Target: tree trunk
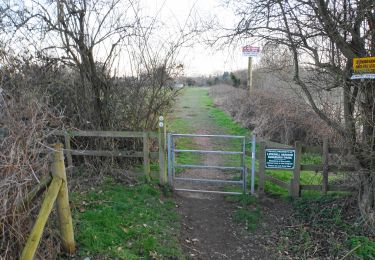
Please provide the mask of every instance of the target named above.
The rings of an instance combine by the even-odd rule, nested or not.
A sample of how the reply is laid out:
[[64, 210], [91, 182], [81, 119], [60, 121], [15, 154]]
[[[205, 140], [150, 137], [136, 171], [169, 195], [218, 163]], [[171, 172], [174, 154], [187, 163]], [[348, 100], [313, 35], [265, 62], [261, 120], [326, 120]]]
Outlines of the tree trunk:
[[361, 172], [360, 177], [360, 187], [358, 199], [359, 208], [361, 212], [362, 216], [365, 216], [367, 221], [371, 226], [375, 226], [375, 176], [374, 172], [370, 172], [366, 171], [368, 172]]

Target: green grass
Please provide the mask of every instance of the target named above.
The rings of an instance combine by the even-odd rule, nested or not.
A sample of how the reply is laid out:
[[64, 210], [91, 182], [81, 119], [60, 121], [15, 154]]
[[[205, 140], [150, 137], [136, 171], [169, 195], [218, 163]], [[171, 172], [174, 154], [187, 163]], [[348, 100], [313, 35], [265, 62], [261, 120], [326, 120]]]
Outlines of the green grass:
[[[176, 117], [170, 119], [169, 131], [177, 133], [193, 133], [203, 129], [213, 134], [222, 134], [250, 136], [252, 132], [233, 120], [232, 117], [220, 109], [214, 106], [213, 100], [208, 93], [208, 88], [187, 88], [183, 90], [183, 94], [177, 105], [175, 112], [172, 114]], [[241, 149], [241, 140], [231, 140], [231, 143], [226, 140], [216, 140], [215, 145], [217, 149], [237, 151]], [[320, 173], [310, 172], [305, 171], [301, 173], [301, 184], [320, 184], [322, 178]], [[289, 197], [288, 191], [275, 184], [266, 181], [265, 192], [284, 197]], [[183, 164], [199, 164], [201, 160], [192, 154], [186, 153], [178, 155], [177, 161]], [[267, 171], [267, 174], [289, 183], [292, 178], [292, 171], [281, 171]], [[302, 164], [318, 164], [322, 162], [321, 156], [313, 154], [302, 154]], [[177, 141], [178, 148], [183, 149], [197, 149], [197, 145], [193, 143], [192, 139], [182, 138]], [[240, 157], [227, 157], [222, 161], [227, 165], [235, 166], [240, 165]], [[303, 191], [302, 196], [307, 198], [312, 197], [319, 196], [321, 192], [315, 191]], [[251, 160], [247, 156], [247, 167], [251, 167]], [[250, 145], [247, 144], [245, 149], [250, 150]], [[248, 185], [250, 188], [250, 179]], [[231, 187], [227, 189], [233, 190]]]
[[353, 251], [354, 249], [354, 255], [361, 259], [374, 259], [375, 257], [375, 242], [370, 240], [369, 239], [368, 237], [360, 236], [351, 236], [348, 242], [349, 246]]
[[152, 185], [146, 184], [142, 184], [131, 187], [125, 187], [110, 180], [108, 180], [105, 184], [89, 192], [73, 194], [73, 203], [75, 206], [74, 216], [77, 233], [77, 240], [80, 249], [79, 255], [83, 257], [85, 256], [107, 258], [132, 259], [155, 259], [151, 256], [156, 256], [160, 259], [173, 258], [184, 259], [178, 240], [179, 228], [179, 216], [174, 210], [175, 204], [171, 199], [163, 199], [159, 190]]
[[243, 225], [245, 230], [254, 231], [258, 227], [260, 220], [262, 216], [256, 197], [252, 196], [248, 194], [243, 194], [238, 196], [226, 196], [224, 200], [231, 202], [235, 202], [238, 204], [237, 208], [234, 213], [233, 218], [235, 222]]

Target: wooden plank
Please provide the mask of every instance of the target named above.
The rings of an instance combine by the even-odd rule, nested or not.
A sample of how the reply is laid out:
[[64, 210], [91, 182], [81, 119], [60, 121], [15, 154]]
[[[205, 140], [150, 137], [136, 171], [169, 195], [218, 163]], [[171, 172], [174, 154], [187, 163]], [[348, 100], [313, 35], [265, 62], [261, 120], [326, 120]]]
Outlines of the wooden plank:
[[328, 185], [328, 191], [355, 191], [355, 188], [353, 187], [338, 185]]
[[139, 158], [143, 158], [143, 152], [135, 151], [110, 151], [90, 150], [70, 150], [71, 154], [77, 156], [94, 156], [113, 157], [120, 157]]
[[[336, 172], [340, 171], [344, 172], [351, 171], [356, 171], [356, 169], [354, 166], [346, 165], [328, 165], [328, 172]], [[301, 165], [301, 171], [312, 171], [319, 172], [323, 171], [323, 165], [313, 164], [310, 164], [306, 165]]]
[[287, 183], [278, 179], [273, 177], [274, 176], [266, 175], [265, 174], [265, 178], [266, 180], [271, 182], [288, 190], [290, 189], [290, 185]]
[[329, 147], [329, 153], [332, 154], [336, 154], [345, 155], [349, 153], [349, 150], [344, 148], [343, 150], [343, 148], [335, 147]]
[[283, 148], [290, 149], [288, 148], [292, 148], [294, 147], [286, 144], [285, 144], [274, 142], [268, 140], [260, 137], [257, 137], [258, 142], [265, 142], [266, 148], [272, 149], [273, 148], [278, 149]]
[[143, 135], [143, 160], [144, 172], [147, 180], [150, 181], [150, 153], [149, 140], [147, 132], [144, 132]]
[[323, 150], [322, 151], [322, 147], [316, 146], [304, 146], [303, 148], [302, 146], [302, 151], [303, 153], [307, 153], [322, 154]]
[[[143, 157], [143, 152], [132, 152], [135, 156], [127, 155], [117, 155], [121, 152], [121, 154], [122, 154], [123, 151], [117, 151], [116, 150], [114, 154], [112, 151], [104, 151], [106, 155], [101, 155], [103, 151], [99, 151], [93, 150], [94, 151], [88, 150], [70, 150], [71, 154], [77, 156], [98, 156], [113, 157], [127, 157], [132, 158]], [[150, 152], [150, 159], [155, 160], [159, 158], [159, 153], [157, 152]], [[42, 149], [37, 151], [39, 152], [37, 153], [44, 154], [51, 154], [52, 151], [49, 149]], [[64, 149], [64, 153], [66, 152]]]
[[313, 164], [310, 164], [306, 165], [301, 165], [300, 169], [302, 170], [300, 171], [312, 171], [319, 172], [323, 170], [323, 165]]
[[[55, 131], [51, 134], [58, 136], [64, 136], [67, 134], [72, 137], [102, 137], [123, 138], [142, 138], [143, 136], [143, 132], [122, 131], [82, 131], [75, 130], [71, 131]], [[157, 133], [152, 132], [148, 132], [149, 136], [150, 137], [155, 138], [157, 137]]]
[[[355, 188], [347, 186], [333, 185], [328, 185], [327, 190], [328, 191], [353, 191], [354, 189]], [[320, 191], [322, 190], [322, 186], [320, 185], [301, 185], [301, 190], [315, 190]]]
[[346, 165], [330, 165], [328, 166], [329, 172], [339, 172], [337, 171], [347, 172], [356, 171], [356, 168], [354, 166]]
[[320, 185], [301, 185], [301, 190], [315, 190], [320, 191], [322, 190], [322, 186]]

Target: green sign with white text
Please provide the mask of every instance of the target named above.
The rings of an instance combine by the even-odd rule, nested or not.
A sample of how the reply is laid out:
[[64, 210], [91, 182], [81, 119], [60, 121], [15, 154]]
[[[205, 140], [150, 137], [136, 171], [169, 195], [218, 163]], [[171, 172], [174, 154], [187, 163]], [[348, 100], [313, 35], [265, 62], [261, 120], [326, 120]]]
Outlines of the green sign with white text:
[[266, 149], [265, 153], [265, 168], [272, 169], [294, 169], [295, 159], [295, 150], [293, 149]]

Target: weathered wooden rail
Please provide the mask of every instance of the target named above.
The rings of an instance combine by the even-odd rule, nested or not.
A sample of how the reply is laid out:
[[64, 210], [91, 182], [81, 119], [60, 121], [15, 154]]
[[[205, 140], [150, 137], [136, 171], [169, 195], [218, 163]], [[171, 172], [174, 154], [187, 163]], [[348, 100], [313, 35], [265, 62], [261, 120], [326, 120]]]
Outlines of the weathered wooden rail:
[[[322, 147], [314, 146], [302, 146], [300, 142], [295, 142], [294, 147], [284, 145], [270, 145], [264, 140], [260, 142], [260, 148], [257, 157], [259, 161], [259, 173], [258, 194], [264, 194], [265, 181], [271, 182], [283, 188], [287, 189], [292, 197], [299, 197], [302, 190], [316, 190], [325, 193], [329, 191], [350, 191], [351, 187], [335, 185], [329, 185], [329, 172], [346, 172], [355, 171], [355, 167], [346, 165], [341, 165], [329, 164], [329, 154], [341, 154], [349, 152], [347, 151], [333, 147], [329, 147], [327, 139], [324, 139], [323, 145]], [[289, 183], [278, 179], [272, 176], [266, 174], [265, 161], [265, 150], [274, 148], [294, 148], [295, 152], [295, 165], [293, 170], [293, 176]], [[322, 176], [322, 183], [319, 185], [301, 185], [301, 171], [310, 171], [321, 172]], [[301, 164], [302, 153], [313, 153], [322, 155], [322, 164]], [[287, 169], [271, 169], [274, 170], [289, 170]]]
[[[73, 161], [73, 156], [88, 156], [111, 157], [143, 158], [143, 164], [144, 174], [149, 181], [151, 177], [150, 162], [153, 159], [159, 159], [160, 177], [160, 181], [164, 184], [166, 183], [165, 156], [165, 128], [164, 125], [159, 128], [159, 133], [153, 132], [143, 132], [121, 131], [84, 131], [76, 130], [72, 131], [68, 130], [64, 131], [54, 131], [52, 135], [64, 137], [65, 146], [64, 153], [66, 155], [69, 170], [74, 168]], [[141, 139], [143, 143], [143, 147], [142, 151], [122, 150], [88, 150], [86, 149], [82, 150], [72, 149], [71, 142], [73, 137], [91, 137], [114, 138], [137, 138]], [[150, 139], [158, 139], [158, 152], [150, 152]]]

